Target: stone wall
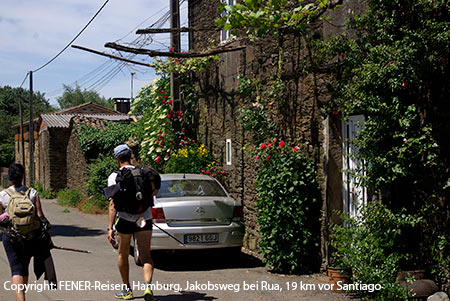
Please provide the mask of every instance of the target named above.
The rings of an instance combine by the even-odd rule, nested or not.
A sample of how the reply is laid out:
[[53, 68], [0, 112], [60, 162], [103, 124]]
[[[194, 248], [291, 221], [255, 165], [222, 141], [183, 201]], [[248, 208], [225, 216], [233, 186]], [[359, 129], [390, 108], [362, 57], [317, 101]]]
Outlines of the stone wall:
[[71, 128], [49, 128], [49, 146], [48, 150], [49, 158], [49, 169], [50, 189], [56, 190], [63, 189], [67, 187], [67, 178], [66, 155], [66, 150], [69, 140], [71, 133]]
[[83, 190], [87, 181], [86, 173], [88, 165], [85, 157], [79, 146], [78, 140], [76, 135], [74, 131], [72, 131], [68, 142], [67, 149], [66, 157], [67, 173], [67, 187], [70, 189]]
[[[221, 60], [202, 74], [198, 87], [201, 96], [198, 140], [206, 144], [220, 165], [230, 173], [227, 186], [233, 197], [243, 202], [246, 228], [244, 247], [252, 252], [257, 252], [260, 237], [257, 222], [257, 212], [255, 208], [256, 193], [254, 181], [256, 174], [254, 160], [243, 150], [243, 146], [252, 144], [250, 133], [243, 133], [238, 122], [239, 115], [237, 111], [241, 102], [237, 93], [238, 75], [240, 73], [248, 77], [263, 80], [277, 71], [279, 41], [273, 37], [255, 42], [236, 40], [233, 44], [246, 45], [246, 50], [219, 55]], [[329, 96], [325, 87], [326, 75], [310, 74], [301, 77], [297, 73], [308, 52], [304, 38], [299, 36], [287, 36], [282, 42], [284, 50], [283, 61], [285, 80], [287, 84], [287, 98], [282, 100], [274, 99], [267, 103], [270, 109], [270, 116], [280, 128], [280, 136], [286, 137], [287, 142], [304, 144], [315, 162], [323, 199], [322, 256], [326, 264], [326, 231], [329, 208], [336, 208], [342, 203], [340, 176], [341, 163], [339, 149], [341, 145], [339, 129], [340, 120], [335, 120], [330, 124], [329, 118], [323, 119], [320, 114], [319, 103], [326, 101]], [[202, 1], [198, 4], [191, 6], [192, 12], [191, 27], [210, 26], [218, 15], [216, 11], [217, 1]], [[220, 31], [214, 32], [198, 32], [191, 35], [193, 49], [202, 50], [220, 41]], [[233, 155], [233, 165], [227, 166], [225, 162], [225, 139], [232, 139]], [[329, 186], [333, 186], [333, 198], [329, 198]], [[328, 165], [329, 156], [334, 160]], [[315, 33], [321, 35], [321, 28]], [[330, 207], [329, 201], [334, 202]], [[334, 136], [330, 138], [330, 131]]]

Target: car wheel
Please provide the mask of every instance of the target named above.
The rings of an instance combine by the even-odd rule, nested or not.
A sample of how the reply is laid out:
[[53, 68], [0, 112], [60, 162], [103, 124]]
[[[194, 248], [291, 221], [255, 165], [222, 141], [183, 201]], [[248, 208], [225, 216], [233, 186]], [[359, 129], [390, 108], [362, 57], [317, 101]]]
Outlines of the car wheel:
[[139, 257], [139, 252], [136, 239], [133, 234], [132, 241], [133, 253], [134, 261], [137, 266], [142, 266], [142, 264]]

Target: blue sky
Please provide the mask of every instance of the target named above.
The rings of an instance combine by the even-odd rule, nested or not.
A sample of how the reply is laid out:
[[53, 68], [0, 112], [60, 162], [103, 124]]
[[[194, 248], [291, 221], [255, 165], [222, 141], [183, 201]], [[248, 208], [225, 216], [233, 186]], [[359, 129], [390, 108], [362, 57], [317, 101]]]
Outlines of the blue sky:
[[[0, 0], [0, 86], [20, 86], [27, 72], [39, 68], [53, 57], [68, 43], [74, 38], [103, 4], [106, 0]], [[56, 105], [56, 98], [62, 94], [62, 84], [73, 85], [77, 82], [82, 89], [94, 89], [101, 95], [107, 97], [131, 97], [131, 72], [136, 73], [134, 77], [134, 96], [143, 85], [149, 83], [156, 75], [151, 68], [139, 67], [135, 65], [124, 65], [116, 61], [69, 47], [66, 51], [48, 66], [33, 74], [34, 90], [43, 92], [53, 105]], [[73, 44], [82, 46], [104, 52], [113, 53], [113, 49], [104, 48], [104, 43], [117, 41], [122, 44], [135, 43], [138, 37], [142, 42], [145, 36], [135, 34], [136, 29], [149, 27], [169, 11], [169, 0], [110, 0], [93, 22]], [[153, 35], [153, 42], [145, 47], [150, 49], [169, 50], [169, 39], [167, 35]], [[186, 26], [186, 4], [182, 4], [181, 24]], [[150, 62], [150, 58], [146, 56], [133, 56], [132, 60]], [[28, 78], [22, 87], [29, 88]], [[170, 26], [167, 22], [163, 27]]]

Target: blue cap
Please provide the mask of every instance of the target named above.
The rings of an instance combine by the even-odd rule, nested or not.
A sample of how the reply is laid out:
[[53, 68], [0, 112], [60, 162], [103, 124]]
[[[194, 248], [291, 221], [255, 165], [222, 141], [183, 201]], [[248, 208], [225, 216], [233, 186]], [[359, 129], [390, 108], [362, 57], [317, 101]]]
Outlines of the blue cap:
[[131, 150], [126, 144], [121, 144], [114, 148], [114, 153], [115, 157], [117, 157], [123, 154], [125, 154], [132, 151]]

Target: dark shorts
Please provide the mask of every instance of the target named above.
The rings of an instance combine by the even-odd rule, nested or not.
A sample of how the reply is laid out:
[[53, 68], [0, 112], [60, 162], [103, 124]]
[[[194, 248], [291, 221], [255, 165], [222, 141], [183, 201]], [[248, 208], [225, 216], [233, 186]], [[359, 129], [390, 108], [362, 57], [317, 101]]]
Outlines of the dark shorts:
[[6, 235], [3, 235], [3, 238], [2, 238], [5, 251], [6, 252], [10, 267], [12, 276], [16, 275], [25, 276], [29, 276], [29, 270], [28, 270], [31, 258], [33, 256], [32, 251], [34, 248], [30, 245], [25, 245], [14, 243], [14, 244], [8, 239]]
[[146, 225], [142, 228], [138, 227], [135, 222], [131, 222], [119, 217], [118, 217], [115, 224], [115, 228], [119, 233], [126, 234], [132, 234], [141, 231], [148, 230], [152, 230], [152, 220], [146, 220]]

